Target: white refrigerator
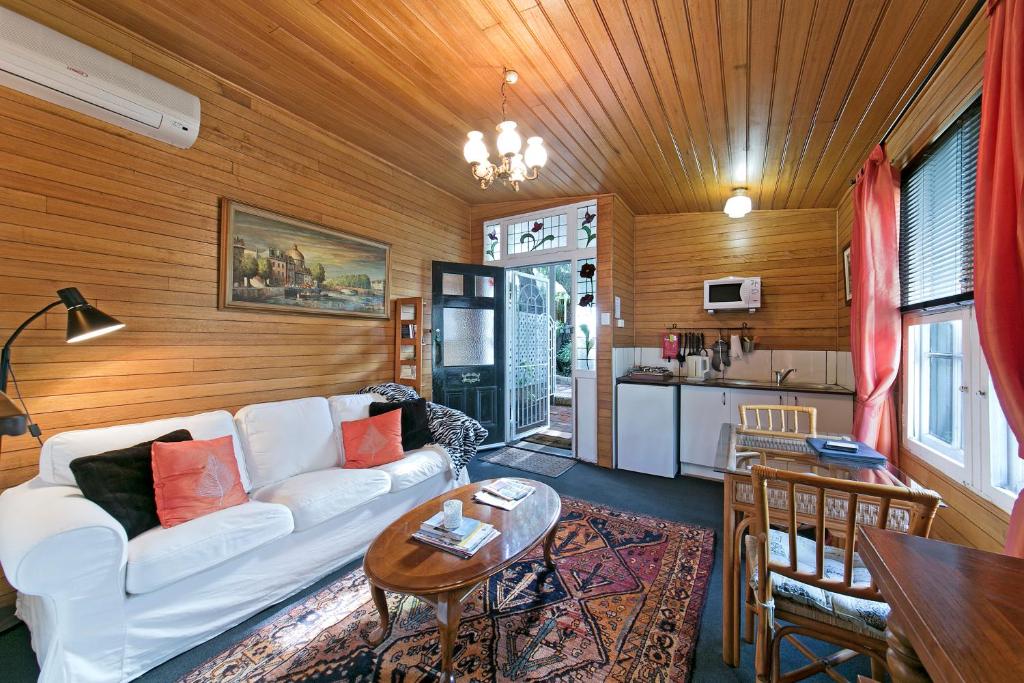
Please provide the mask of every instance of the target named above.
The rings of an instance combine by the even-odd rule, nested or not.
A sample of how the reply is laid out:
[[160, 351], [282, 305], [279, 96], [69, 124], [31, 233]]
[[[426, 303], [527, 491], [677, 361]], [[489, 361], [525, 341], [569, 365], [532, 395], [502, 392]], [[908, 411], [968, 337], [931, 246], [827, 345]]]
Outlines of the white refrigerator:
[[643, 473], [672, 478], [679, 472], [679, 439], [678, 430], [679, 408], [679, 390], [677, 385], [639, 384], [622, 382], [617, 384], [617, 458], [618, 468]]

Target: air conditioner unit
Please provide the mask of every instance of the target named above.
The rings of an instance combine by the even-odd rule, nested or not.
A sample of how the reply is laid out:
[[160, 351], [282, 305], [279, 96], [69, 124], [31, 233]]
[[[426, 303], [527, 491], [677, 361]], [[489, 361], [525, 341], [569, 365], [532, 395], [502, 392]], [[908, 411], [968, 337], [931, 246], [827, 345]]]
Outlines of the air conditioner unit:
[[0, 84], [181, 148], [190, 148], [197, 138], [200, 122], [200, 102], [194, 95], [8, 9], [0, 7]]

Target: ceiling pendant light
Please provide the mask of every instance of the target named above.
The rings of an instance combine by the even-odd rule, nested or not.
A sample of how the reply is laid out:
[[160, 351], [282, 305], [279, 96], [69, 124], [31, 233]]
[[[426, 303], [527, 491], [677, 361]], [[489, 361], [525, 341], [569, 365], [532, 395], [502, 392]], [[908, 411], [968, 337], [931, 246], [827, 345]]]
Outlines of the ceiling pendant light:
[[752, 203], [750, 198], [747, 194], [746, 188], [734, 188], [732, 196], [725, 202], [724, 211], [730, 218], [741, 218], [748, 214], [752, 209]]
[[547, 152], [540, 137], [534, 136], [527, 138], [525, 151], [523, 145], [522, 138], [518, 132], [516, 121], [506, 120], [506, 111], [507, 99], [505, 93], [506, 86], [515, 84], [518, 80], [518, 72], [504, 68], [501, 90], [502, 106], [502, 121], [497, 127], [496, 145], [500, 161], [497, 165], [490, 161], [488, 149], [480, 131], [469, 131], [463, 150], [465, 160], [470, 164], [473, 177], [479, 182], [481, 189], [488, 189], [497, 179], [517, 192], [521, 182], [536, 179], [547, 160]]

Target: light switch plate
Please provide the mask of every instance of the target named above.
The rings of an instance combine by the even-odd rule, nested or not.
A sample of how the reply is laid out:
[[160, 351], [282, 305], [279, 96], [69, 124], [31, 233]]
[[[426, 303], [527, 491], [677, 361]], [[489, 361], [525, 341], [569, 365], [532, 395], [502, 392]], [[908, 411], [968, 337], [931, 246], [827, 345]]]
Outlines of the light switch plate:
[[617, 327], [622, 328], [625, 326], [625, 321], [621, 319], [618, 319], [617, 322]]
[[606, 312], [602, 312], [600, 317], [602, 325], [606, 326], [611, 324], [611, 318], [610, 313]]
[[618, 296], [614, 296], [614, 314], [616, 319], [621, 319], [621, 298]]

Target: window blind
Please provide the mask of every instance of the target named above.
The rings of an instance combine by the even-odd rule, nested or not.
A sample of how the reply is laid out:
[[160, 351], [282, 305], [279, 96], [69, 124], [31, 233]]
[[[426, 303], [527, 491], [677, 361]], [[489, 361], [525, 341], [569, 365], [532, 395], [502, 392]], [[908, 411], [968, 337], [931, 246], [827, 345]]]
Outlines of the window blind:
[[973, 300], [973, 238], [975, 189], [980, 121], [980, 99], [973, 104], [933, 143], [920, 154], [902, 173], [900, 208], [900, 252], [901, 308], [905, 311]]

